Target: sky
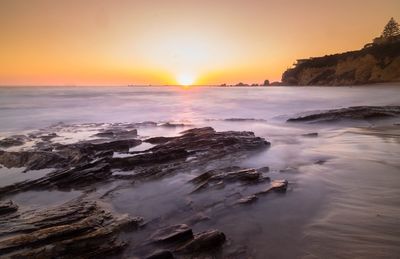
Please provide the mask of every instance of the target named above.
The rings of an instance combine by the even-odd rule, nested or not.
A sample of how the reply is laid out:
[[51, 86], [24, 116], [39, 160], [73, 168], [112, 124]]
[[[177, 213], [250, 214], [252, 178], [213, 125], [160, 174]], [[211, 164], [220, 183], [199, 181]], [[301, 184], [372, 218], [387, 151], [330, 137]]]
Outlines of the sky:
[[0, 85], [116, 85], [139, 84], [147, 85], [182, 84], [210, 84], [261, 83], [266, 79], [279, 82], [282, 73], [294, 63], [296, 59], [332, 54], [361, 48], [375, 37], [379, 36], [388, 20], [393, 17], [400, 22], [400, 0], [394, 0], [225, 0], [31, 0], [0, 0]]

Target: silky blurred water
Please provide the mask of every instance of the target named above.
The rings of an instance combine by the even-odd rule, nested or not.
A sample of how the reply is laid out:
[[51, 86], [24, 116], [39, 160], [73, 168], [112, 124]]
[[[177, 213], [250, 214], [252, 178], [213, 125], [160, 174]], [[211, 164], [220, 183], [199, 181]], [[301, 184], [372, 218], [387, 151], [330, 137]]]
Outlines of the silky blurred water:
[[61, 121], [67, 123], [107, 122], [128, 122], [186, 120], [193, 121], [201, 119], [239, 118], [274, 119], [284, 119], [278, 116], [290, 115], [303, 111], [362, 105], [382, 105], [399, 104], [399, 87], [382, 86], [382, 87], [270, 87], [248, 88], [235, 88], [201, 87], [192, 88], [170, 87], [108, 87], [42, 88], [4, 87], [0, 88], [0, 132], [27, 129], [36, 129]]
[[[369, 121], [322, 124], [305, 124], [285, 123], [286, 119], [305, 112], [362, 105], [400, 105], [400, 88], [388, 86], [372, 87], [301, 87], [225, 88], [134, 87], [102, 88], [0, 88], [0, 137], [45, 127], [58, 122], [73, 124], [93, 122], [140, 122], [145, 121], [186, 123], [185, 127], [162, 127], [138, 128], [139, 137], [178, 135], [181, 130], [193, 127], [211, 126], [218, 130], [245, 130], [252, 131], [271, 142], [271, 148], [242, 160], [228, 161], [217, 161], [213, 166], [236, 165], [246, 167], [258, 167], [269, 166], [271, 170], [267, 175], [274, 179], [289, 179], [288, 193], [269, 195], [248, 206], [224, 207], [240, 188], [242, 195], [254, 193], [263, 186], [248, 186], [228, 185], [223, 189], [193, 195], [189, 194], [194, 187], [187, 182], [200, 172], [188, 172], [137, 185], [124, 185], [105, 199], [118, 212], [144, 217], [148, 221], [153, 222], [162, 218], [162, 224], [176, 224], [186, 222], [188, 201], [201, 208], [207, 207], [203, 212], [209, 219], [193, 225], [194, 232], [215, 228], [225, 233], [231, 246], [247, 249], [254, 258], [399, 258], [400, 246], [400, 118], [382, 121]], [[33, 191], [26, 194], [17, 194], [14, 198], [22, 207], [33, 202], [38, 207], [65, 201], [81, 193], [52, 191], [51, 199], [48, 192]], [[78, 126], [70, 131], [58, 132], [61, 141], [63, 136], [67, 141], [82, 140], [94, 134], [94, 129], [83, 126], [81, 132]], [[134, 243], [143, 239], [144, 234], [148, 234], [158, 225], [154, 223], [141, 232], [125, 237]], [[11, 182], [11, 170], [2, 168], [4, 181]], [[100, 195], [119, 183], [97, 188]], [[318, 132], [318, 137], [303, 137], [303, 133]], [[254, 119], [258, 120], [225, 121], [229, 118]], [[210, 208], [206, 206], [225, 199], [223, 203]], [[130, 256], [136, 252], [128, 248], [125, 255]], [[146, 147], [137, 146], [138, 151]]]

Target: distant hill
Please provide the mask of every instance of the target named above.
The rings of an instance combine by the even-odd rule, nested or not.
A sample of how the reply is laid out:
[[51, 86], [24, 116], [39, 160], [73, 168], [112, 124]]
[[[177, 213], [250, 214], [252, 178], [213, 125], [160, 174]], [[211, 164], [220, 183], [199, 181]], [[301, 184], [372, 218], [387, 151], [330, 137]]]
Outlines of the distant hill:
[[386, 40], [379, 40], [382, 38], [376, 38], [373, 43], [367, 45], [361, 50], [313, 58], [298, 60], [294, 67], [284, 72], [282, 76], [282, 83], [285, 85], [298, 85], [302, 86], [313, 85], [327, 86], [344, 85], [351, 85], [370, 84], [388, 82], [400, 82], [400, 35]]

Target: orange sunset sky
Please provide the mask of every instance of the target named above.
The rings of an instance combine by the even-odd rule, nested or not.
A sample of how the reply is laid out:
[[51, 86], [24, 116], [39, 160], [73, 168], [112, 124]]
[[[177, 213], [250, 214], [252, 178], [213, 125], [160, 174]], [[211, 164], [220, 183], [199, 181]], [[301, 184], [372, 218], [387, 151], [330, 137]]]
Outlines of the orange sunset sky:
[[271, 81], [280, 80], [282, 72], [297, 59], [359, 49], [379, 35], [390, 17], [400, 20], [400, 0], [394, 0], [289, 0], [195, 0], [52, 0], [0, 0], [0, 85], [115, 85], [138, 84], [174, 84], [185, 82], [196, 84], [247, 83], [261, 83], [265, 78]]

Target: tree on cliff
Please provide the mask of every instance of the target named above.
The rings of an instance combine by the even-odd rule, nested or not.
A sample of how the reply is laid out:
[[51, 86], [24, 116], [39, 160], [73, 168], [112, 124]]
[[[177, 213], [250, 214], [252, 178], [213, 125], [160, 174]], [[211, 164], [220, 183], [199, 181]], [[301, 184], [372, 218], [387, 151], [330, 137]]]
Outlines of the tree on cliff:
[[388, 38], [398, 36], [400, 35], [400, 28], [399, 24], [395, 21], [393, 17], [389, 20], [389, 21], [385, 27], [383, 32], [382, 35], [383, 38]]

